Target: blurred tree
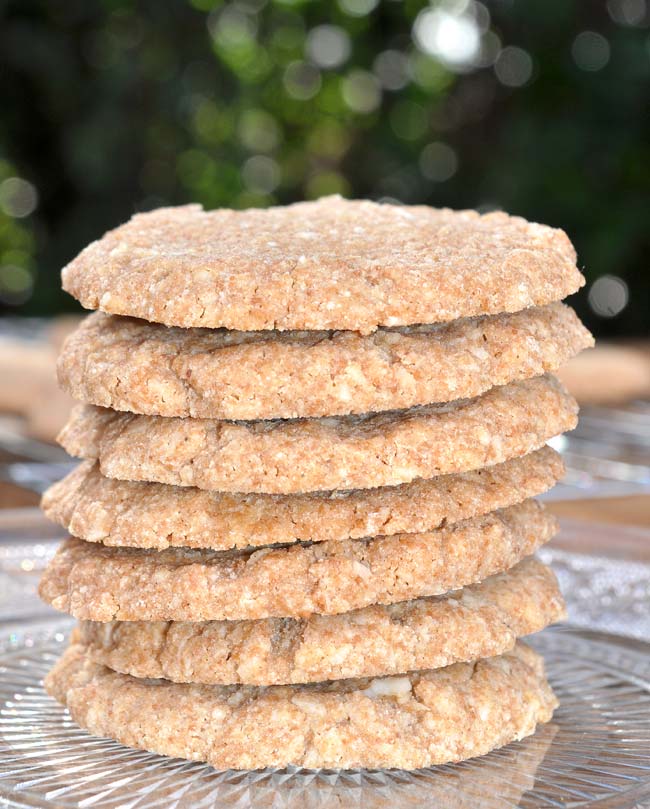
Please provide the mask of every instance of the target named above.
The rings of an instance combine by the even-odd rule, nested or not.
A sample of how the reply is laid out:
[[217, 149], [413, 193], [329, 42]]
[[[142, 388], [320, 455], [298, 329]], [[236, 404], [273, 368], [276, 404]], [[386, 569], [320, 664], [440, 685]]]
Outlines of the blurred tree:
[[5, 0], [0, 6], [0, 87], [4, 109], [0, 125], [0, 307], [25, 314], [54, 312], [75, 306], [59, 289], [58, 270], [90, 240], [142, 209], [192, 200], [210, 207], [264, 205], [332, 193], [461, 207], [499, 208], [566, 229], [576, 245], [591, 286], [576, 301], [590, 327], [603, 335], [647, 332], [650, 279], [646, 266], [649, 245], [650, 127], [647, 111], [650, 85], [648, 14], [644, 0], [613, 0], [600, 4], [563, 1], [383, 0], [166, 0]]

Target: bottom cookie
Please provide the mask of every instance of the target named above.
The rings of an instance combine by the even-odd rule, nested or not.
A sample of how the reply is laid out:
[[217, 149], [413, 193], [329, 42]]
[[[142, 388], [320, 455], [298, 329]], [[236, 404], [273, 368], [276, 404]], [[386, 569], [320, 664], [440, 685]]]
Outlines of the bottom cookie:
[[417, 768], [475, 757], [533, 733], [538, 723], [548, 721], [558, 703], [545, 678], [542, 657], [520, 642], [511, 652], [500, 656], [401, 676], [336, 681], [314, 685], [258, 687], [178, 684], [162, 680], [142, 680], [114, 672], [87, 659], [83, 645], [72, 645], [45, 679], [47, 692], [67, 707], [74, 721], [96, 735], [114, 738], [124, 744], [170, 756], [207, 762], [218, 769], [253, 769], [294, 765], [310, 768]]

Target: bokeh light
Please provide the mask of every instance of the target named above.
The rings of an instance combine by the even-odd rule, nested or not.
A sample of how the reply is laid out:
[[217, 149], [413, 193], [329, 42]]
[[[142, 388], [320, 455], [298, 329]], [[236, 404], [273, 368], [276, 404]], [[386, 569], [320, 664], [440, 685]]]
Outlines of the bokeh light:
[[281, 130], [275, 118], [267, 112], [258, 108], [243, 110], [239, 121], [238, 128], [239, 138], [244, 146], [251, 151], [271, 152], [279, 146], [281, 139]]
[[313, 66], [303, 61], [296, 61], [289, 64], [286, 69], [284, 75], [284, 85], [287, 92], [292, 98], [305, 101], [314, 97], [319, 91], [321, 87], [321, 79], [319, 70]]
[[458, 160], [455, 151], [448, 145], [442, 142], [434, 142], [427, 145], [422, 151], [419, 161], [420, 169], [424, 177], [433, 182], [444, 182], [449, 179], [456, 173], [458, 166]]
[[418, 47], [426, 53], [437, 58], [445, 65], [454, 70], [461, 70], [470, 68], [480, 52], [481, 40], [479, 25], [473, 13], [473, 4], [463, 3], [447, 3], [434, 8], [429, 8], [420, 12], [413, 27], [413, 36]]
[[339, 6], [345, 13], [355, 17], [361, 17], [366, 15], [373, 11], [377, 7], [379, 0], [339, 0]]
[[25, 302], [31, 295], [33, 284], [33, 280], [31, 275], [24, 267], [9, 264], [0, 266], [0, 299], [5, 303], [16, 305]]
[[350, 72], [342, 84], [342, 96], [347, 106], [355, 112], [365, 114], [372, 112], [378, 108], [381, 101], [381, 88], [378, 81], [374, 75], [367, 71], [357, 69]]
[[345, 30], [337, 26], [327, 24], [318, 26], [308, 33], [305, 49], [307, 57], [316, 65], [325, 69], [337, 68], [345, 63], [350, 55], [351, 47], [350, 38]]
[[645, 0], [608, 0], [607, 4], [607, 8], [612, 19], [616, 22], [622, 25], [634, 26], [642, 23], [647, 16], [648, 11]]
[[409, 82], [409, 64], [408, 57], [403, 52], [395, 50], [386, 50], [378, 54], [373, 63], [373, 69], [383, 88], [392, 91], [397, 91], [406, 87]]
[[411, 141], [418, 141], [425, 135], [429, 127], [429, 116], [427, 111], [424, 106], [408, 100], [405, 100], [395, 104], [390, 113], [390, 121], [392, 129], [399, 138]]
[[603, 317], [609, 318], [614, 317], [622, 312], [628, 304], [629, 298], [629, 288], [623, 279], [617, 276], [608, 274], [599, 278], [591, 285], [588, 295], [589, 304], [595, 313]]
[[494, 64], [501, 52], [502, 45], [500, 37], [494, 31], [488, 30], [483, 35], [481, 41], [481, 48], [479, 53], [475, 60], [476, 67], [490, 67]]
[[572, 44], [571, 50], [572, 56], [576, 64], [580, 69], [588, 71], [596, 71], [600, 70], [606, 66], [610, 57], [610, 47], [608, 41], [599, 33], [592, 31], [584, 31], [577, 35]]
[[30, 215], [35, 210], [38, 203], [38, 195], [35, 187], [27, 181], [18, 177], [10, 177], [0, 182], [0, 207], [6, 215], [16, 218], [22, 218]]
[[520, 87], [526, 84], [531, 78], [533, 71], [533, 62], [531, 56], [524, 49], [513, 46], [507, 46], [499, 54], [494, 65], [494, 71], [499, 81], [504, 85], [510, 87]]
[[216, 43], [227, 49], [231, 50], [243, 45], [248, 45], [255, 37], [257, 29], [255, 14], [245, 13], [241, 4], [230, 3], [218, 11], [211, 14], [208, 19], [208, 28]]
[[251, 191], [261, 194], [268, 194], [276, 189], [280, 183], [281, 175], [280, 169], [277, 163], [272, 159], [263, 155], [257, 155], [248, 159], [244, 164], [242, 170], [242, 178], [247, 188]]

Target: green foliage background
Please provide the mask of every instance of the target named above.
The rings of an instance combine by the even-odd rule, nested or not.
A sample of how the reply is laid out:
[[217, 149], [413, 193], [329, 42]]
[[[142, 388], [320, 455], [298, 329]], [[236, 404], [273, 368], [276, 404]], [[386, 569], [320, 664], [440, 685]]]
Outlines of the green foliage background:
[[[593, 331], [607, 335], [646, 333], [650, 300], [648, 193], [650, 189], [650, 41], [643, 1], [495, 0], [478, 8], [503, 47], [516, 45], [532, 57], [532, 74], [523, 86], [504, 86], [490, 63], [457, 73], [416, 47], [412, 33], [417, 14], [430, 5], [422, 0], [382, 0], [367, 13], [350, 13], [350, 3], [321, 0], [164, 0], [40, 0], [0, 1], [0, 183], [9, 176], [23, 177], [38, 190], [38, 206], [23, 218], [0, 212], [0, 266], [6, 266], [3, 311], [42, 315], [75, 308], [59, 289], [58, 270], [88, 242], [141, 209], [196, 200], [208, 207], [264, 205], [332, 193], [461, 207], [499, 208], [566, 229], [574, 242], [589, 282], [610, 272], [626, 280], [631, 301], [619, 315], [605, 319], [591, 310], [583, 293], [575, 303]], [[347, 31], [352, 50], [342, 64], [327, 70], [310, 64], [305, 45], [311, 29], [326, 23]], [[586, 30], [598, 32], [609, 42], [610, 58], [601, 69], [582, 69], [571, 54], [576, 36]], [[447, 180], [426, 178], [422, 153], [431, 142], [452, 148], [458, 168]], [[381, 89], [374, 77], [379, 53], [396, 50], [408, 72], [400, 89]], [[32, 295], [12, 294], [13, 276], [27, 271], [34, 280]]]

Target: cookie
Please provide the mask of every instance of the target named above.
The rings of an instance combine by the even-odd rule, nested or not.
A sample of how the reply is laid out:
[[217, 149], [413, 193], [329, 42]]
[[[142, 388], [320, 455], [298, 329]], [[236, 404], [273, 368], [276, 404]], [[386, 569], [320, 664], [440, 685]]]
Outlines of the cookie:
[[340, 615], [313, 615], [306, 619], [272, 618], [254, 621], [173, 622], [81, 622], [78, 636], [91, 659], [121, 673], [143, 678], [162, 678], [177, 682], [262, 685], [289, 684], [392, 674], [438, 667], [500, 654], [511, 649], [518, 637], [538, 631], [566, 615], [554, 573], [535, 558], [528, 558], [508, 571], [443, 596], [365, 608]]
[[232, 494], [152, 483], [121, 481], [103, 477], [94, 461], [83, 462], [65, 478], [50, 487], [43, 497], [42, 507], [46, 515], [76, 537], [105, 545], [162, 549], [169, 547], [208, 548], [218, 550], [304, 541], [323, 541], [428, 531], [515, 504], [550, 489], [565, 474], [561, 457], [549, 446], [529, 454], [491, 467], [467, 473], [420, 480], [394, 487], [290, 495]]
[[274, 493], [283, 494], [320, 490], [351, 489], [395, 485], [438, 475], [468, 471], [508, 460], [539, 448], [551, 437], [576, 426], [577, 404], [556, 379], [549, 375], [492, 389], [475, 399], [378, 414], [284, 421], [240, 422], [171, 418], [125, 414], [88, 405], [76, 407], [58, 440], [71, 455], [99, 459], [102, 474], [110, 478], [151, 481], [221, 491]]
[[78, 618], [105, 622], [113, 620], [139, 621], [253, 619], [276, 616], [301, 617], [314, 613], [327, 614], [346, 612], [372, 604], [387, 604], [419, 597], [440, 594], [483, 579], [509, 568], [550, 539], [556, 530], [556, 520], [537, 501], [530, 501], [432, 532], [377, 538], [270, 547], [257, 550], [222, 552], [176, 548], [159, 551], [109, 547], [73, 539], [65, 540], [43, 575], [38, 592], [51, 605]]
[[120, 674], [90, 660], [81, 645], [72, 645], [44, 680], [47, 692], [67, 707], [73, 720], [96, 736], [110, 737], [130, 746], [170, 756], [207, 762], [218, 769], [251, 769], [297, 765], [309, 768], [418, 768], [477, 756], [533, 733], [538, 723], [549, 721], [558, 703], [545, 677], [542, 658], [520, 642], [512, 651], [501, 656], [394, 677], [335, 681], [330, 683], [267, 687], [177, 684], [162, 680], [143, 680]]
[[439, 210], [424, 206], [411, 207], [327, 197], [317, 201], [264, 209], [203, 211], [199, 205], [160, 209], [138, 215], [84, 249], [62, 272], [63, 287], [86, 307], [174, 326], [247, 330], [342, 329], [371, 333], [377, 327], [448, 321], [464, 317], [515, 311], [563, 299], [585, 284], [577, 268], [575, 251], [564, 232], [498, 212], [480, 215], [474, 211]]
[[111, 317], [99, 312], [91, 315], [67, 341], [58, 362], [59, 382], [78, 401], [140, 414], [180, 417], [231, 419], [295, 418], [367, 413], [474, 397], [492, 387], [554, 371], [585, 347], [593, 346], [593, 339], [572, 310], [560, 303], [516, 313], [455, 321], [449, 324], [378, 331], [367, 337], [354, 332], [240, 332], [169, 328], [134, 319]]

